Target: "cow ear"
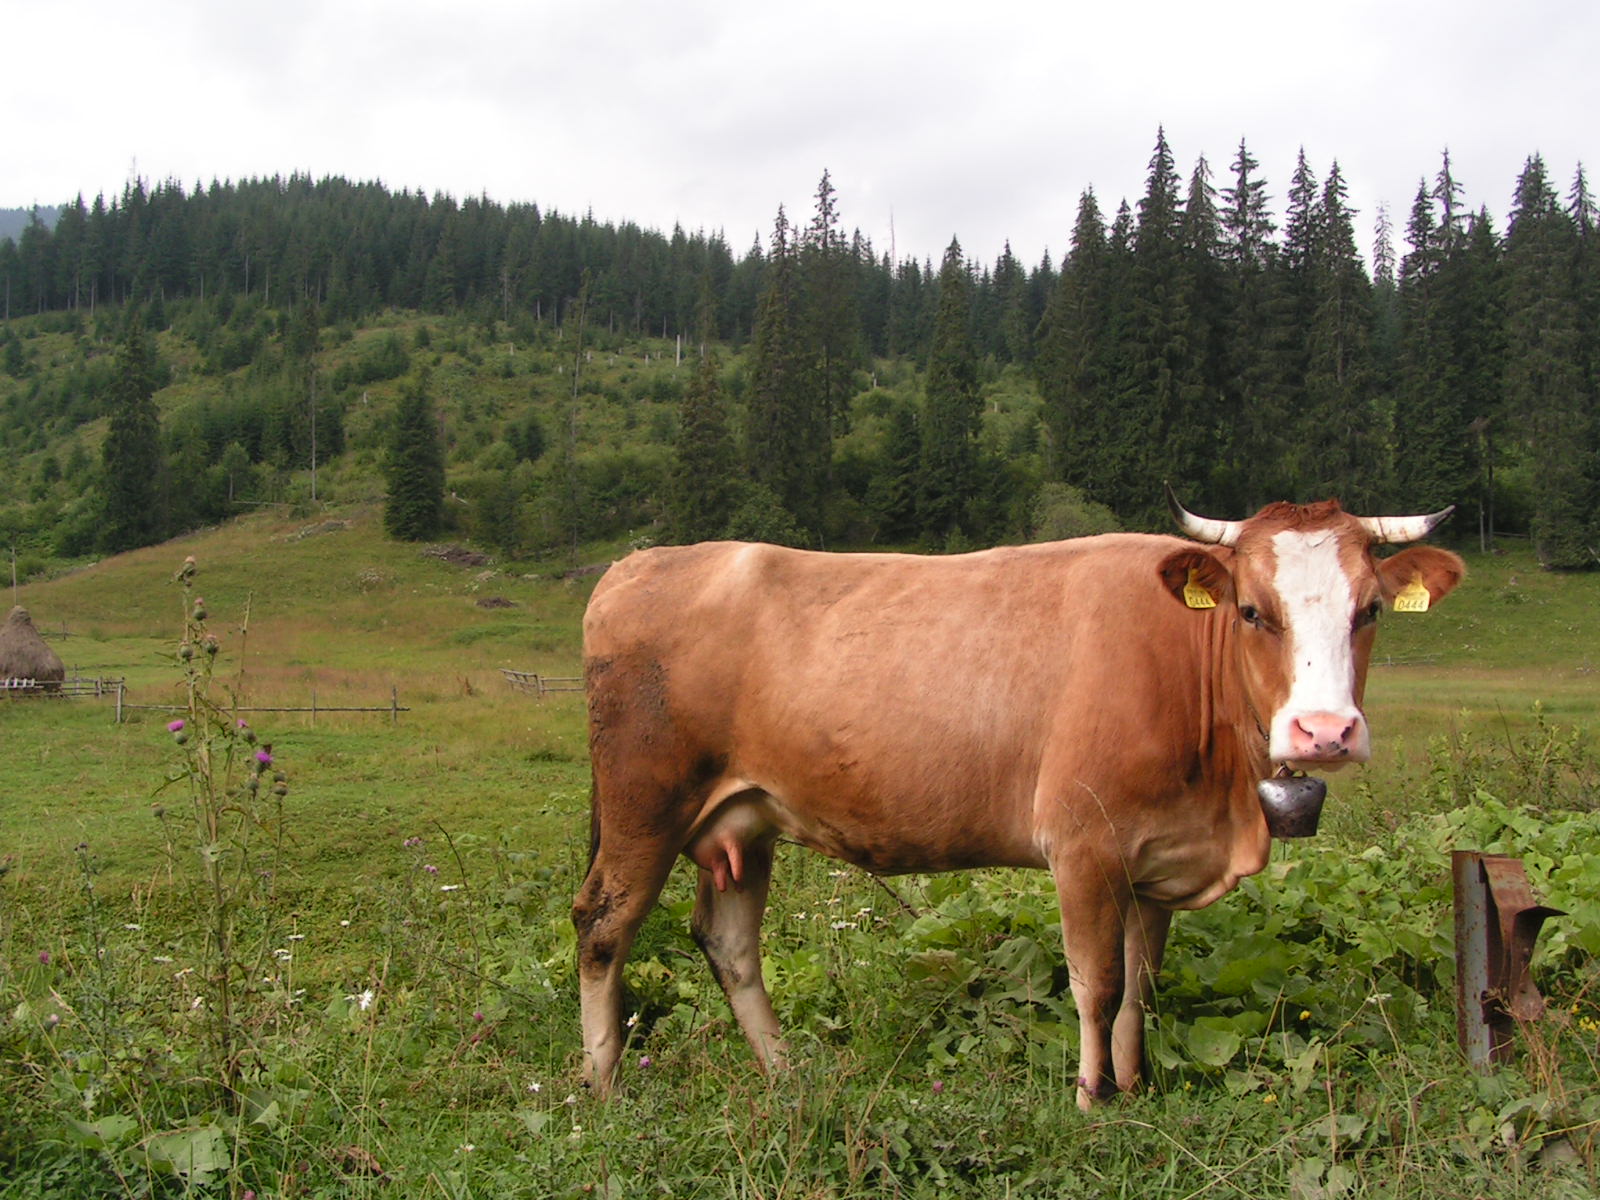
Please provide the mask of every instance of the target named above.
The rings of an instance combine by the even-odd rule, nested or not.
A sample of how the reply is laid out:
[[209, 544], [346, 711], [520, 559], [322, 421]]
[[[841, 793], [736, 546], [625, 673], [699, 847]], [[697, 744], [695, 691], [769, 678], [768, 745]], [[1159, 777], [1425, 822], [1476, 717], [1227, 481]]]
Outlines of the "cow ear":
[[1161, 563], [1158, 569], [1163, 588], [1179, 602], [1191, 608], [1204, 609], [1215, 607], [1232, 599], [1233, 585], [1231, 574], [1215, 553], [1199, 548], [1185, 548], [1169, 554]]
[[1466, 574], [1465, 564], [1457, 554], [1429, 545], [1414, 545], [1378, 562], [1377, 569], [1384, 599], [1393, 606], [1398, 599], [1406, 601], [1408, 588], [1414, 594], [1419, 586], [1427, 591], [1427, 604], [1407, 604], [1414, 611], [1422, 611], [1444, 597], [1460, 583]]

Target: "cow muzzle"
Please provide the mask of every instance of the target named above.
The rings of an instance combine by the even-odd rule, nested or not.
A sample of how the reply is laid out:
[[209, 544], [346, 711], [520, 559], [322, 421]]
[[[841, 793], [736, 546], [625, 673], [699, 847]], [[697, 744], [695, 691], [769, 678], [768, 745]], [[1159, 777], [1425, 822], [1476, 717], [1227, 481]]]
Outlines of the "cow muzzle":
[[1283, 714], [1274, 725], [1270, 756], [1274, 762], [1287, 763], [1299, 769], [1327, 769], [1367, 761], [1370, 756], [1370, 743], [1367, 725], [1359, 710], [1315, 711]]
[[1296, 838], [1315, 836], [1326, 795], [1326, 785], [1321, 779], [1303, 774], [1293, 775], [1287, 767], [1282, 767], [1274, 777], [1258, 781], [1258, 795], [1270, 835], [1275, 838]]

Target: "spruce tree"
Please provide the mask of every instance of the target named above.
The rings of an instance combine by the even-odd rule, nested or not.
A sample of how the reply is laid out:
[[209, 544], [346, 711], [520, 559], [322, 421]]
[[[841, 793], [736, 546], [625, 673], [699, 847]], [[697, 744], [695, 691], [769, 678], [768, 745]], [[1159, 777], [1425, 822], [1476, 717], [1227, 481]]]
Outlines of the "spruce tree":
[[1229, 296], [1223, 258], [1223, 234], [1208, 162], [1201, 156], [1192, 171], [1180, 226], [1181, 258], [1178, 293], [1183, 361], [1177, 384], [1178, 413], [1169, 433], [1164, 477], [1183, 487], [1183, 494], [1213, 511], [1221, 497], [1212, 484], [1222, 455], [1218, 431], [1225, 416], [1226, 342]]
[[766, 283], [756, 314], [752, 351], [751, 388], [746, 429], [746, 460], [752, 480], [765, 487], [799, 526], [814, 535], [821, 532], [826, 481], [831, 463], [831, 433], [821, 391], [806, 386], [805, 365], [799, 342], [796, 255], [787, 218], [781, 206], [774, 227], [766, 269]]
[[1595, 414], [1586, 407], [1587, 391], [1579, 370], [1580, 315], [1573, 268], [1580, 245], [1572, 217], [1560, 208], [1539, 155], [1529, 158], [1518, 182], [1505, 245], [1507, 324], [1506, 395], [1508, 403], [1521, 417], [1531, 459], [1533, 509], [1530, 529], [1540, 561], [1549, 568], [1595, 567], [1600, 544], [1595, 506], [1597, 482]]
[[1283, 467], [1280, 486], [1284, 495], [1310, 499], [1308, 486], [1315, 467], [1307, 460], [1320, 453], [1319, 438], [1307, 436], [1312, 407], [1305, 390], [1308, 362], [1307, 331], [1312, 324], [1316, 303], [1316, 271], [1319, 257], [1318, 184], [1302, 147], [1288, 189], [1282, 242], [1276, 261], [1276, 276], [1271, 305], [1271, 344], [1276, 382], [1268, 406], [1251, 416], [1283, 432], [1275, 458]]
[[734, 507], [738, 464], [718, 374], [717, 357], [711, 346], [713, 313], [708, 285], [703, 289], [699, 325], [699, 359], [682, 403], [666, 507], [669, 537], [677, 543], [691, 543], [725, 536]]
[[162, 486], [163, 461], [159, 417], [153, 398], [156, 389], [157, 367], [155, 347], [138, 306], [130, 306], [124, 315], [121, 339], [116, 352], [108, 408], [109, 424], [102, 452], [103, 509], [99, 541], [102, 551], [113, 553], [153, 544], [166, 535]]
[[1348, 207], [1346, 186], [1336, 160], [1331, 167], [1314, 213], [1313, 259], [1310, 265], [1310, 319], [1302, 335], [1305, 342], [1304, 412], [1300, 426], [1302, 439], [1317, 450], [1302, 461], [1302, 487], [1306, 496], [1338, 495], [1355, 510], [1376, 511], [1387, 496], [1386, 436], [1375, 405], [1371, 347], [1372, 302], [1371, 286], [1355, 245], [1354, 212]]
[[1127, 372], [1122, 343], [1131, 289], [1128, 282], [1132, 234], [1132, 213], [1124, 202], [1109, 232], [1105, 226], [1093, 191], [1088, 189], [1081, 196], [1069, 254], [1064, 259], [1039, 328], [1036, 376], [1043, 403], [1041, 417], [1047, 440], [1046, 470], [1049, 477], [1080, 489], [1093, 500], [1107, 505], [1121, 496], [1122, 463], [1117, 434], [1121, 424], [1117, 409]]
[[1441, 285], [1445, 268], [1445, 248], [1450, 238], [1441, 234], [1433, 195], [1425, 181], [1420, 181], [1407, 226], [1408, 252], [1401, 261], [1397, 295], [1399, 322], [1398, 390], [1395, 399], [1395, 450], [1397, 498], [1402, 506], [1425, 511], [1461, 500], [1460, 483], [1466, 475], [1467, 423], [1450, 388], [1450, 343], [1444, 321]]
[[1228, 327], [1228, 361], [1224, 376], [1224, 408], [1219, 468], [1213, 492], [1220, 511], [1249, 512], [1266, 502], [1284, 498], [1289, 492], [1281, 394], [1282, 387], [1275, 354], [1275, 227], [1269, 212], [1265, 181], [1256, 174], [1259, 165], [1242, 139], [1232, 165], [1233, 183], [1222, 190], [1221, 220], [1224, 232], [1224, 259], [1229, 282]]
[[815, 215], [801, 238], [796, 261], [797, 291], [796, 351], [801, 373], [800, 384], [809, 394], [808, 405], [818, 408], [831, 433], [844, 433], [854, 376], [863, 358], [856, 290], [857, 262], [841, 229], [834, 186], [825, 170], [817, 190]]
[[409, 381], [403, 389], [396, 410], [385, 473], [388, 490], [384, 510], [384, 527], [391, 537], [407, 541], [424, 541], [437, 537], [442, 526], [445, 473], [443, 451], [435, 413], [425, 377]]
[[919, 506], [919, 519], [924, 532], [934, 543], [949, 546], [971, 532], [969, 509], [978, 492], [977, 466], [981, 405], [974, 351], [970, 332], [971, 292], [967, 267], [958, 241], [952, 238], [940, 268], [938, 302], [926, 378]]
[[1115, 461], [1105, 502], [1124, 519], [1153, 523], [1163, 513], [1161, 483], [1175, 471], [1188, 474], [1197, 468], [1187, 447], [1183, 390], [1196, 380], [1185, 334], [1183, 214], [1179, 179], [1164, 132], [1159, 130], [1134, 233], [1129, 310], [1118, 342], [1128, 368], [1118, 392], [1106, 450]]
[[994, 277], [998, 306], [998, 316], [993, 351], [999, 359], [1020, 363], [1032, 360], [1032, 334], [1038, 318], [1031, 310], [1031, 298], [1027, 274], [1013, 254], [1008, 240], [996, 265]]
[[917, 511], [922, 449], [921, 432], [915, 407], [910, 403], [898, 402], [889, 410], [880, 459], [866, 490], [865, 505], [876, 526], [877, 540], [898, 542], [913, 539], [918, 532]]
[[1510, 426], [1504, 392], [1506, 340], [1502, 250], [1487, 209], [1481, 209], [1470, 221], [1448, 271], [1445, 313], [1455, 367], [1452, 385], [1460, 394], [1462, 415], [1467, 421], [1469, 477], [1458, 481], [1459, 503], [1474, 501], [1481, 550], [1489, 550], [1495, 529], [1496, 477], [1509, 440]]

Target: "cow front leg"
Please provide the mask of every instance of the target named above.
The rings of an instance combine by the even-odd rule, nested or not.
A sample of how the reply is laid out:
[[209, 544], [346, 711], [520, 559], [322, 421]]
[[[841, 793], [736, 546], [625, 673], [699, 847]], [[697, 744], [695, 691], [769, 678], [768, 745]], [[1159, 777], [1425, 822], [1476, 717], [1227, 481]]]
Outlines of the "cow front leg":
[[1172, 915], [1171, 911], [1145, 901], [1136, 900], [1130, 905], [1124, 932], [1124, 989], [1121, 1004], [1113, 1026], [1112, 1053], [1117, 1085], [1123, 1091], [1137, 1090], [1145, 1079], [1146, 1068], [1145, 1053], [1146, 1014], [1160, 968]]
[[715, 870], [701, 866], [691, 929], [726, 997], [736, 1019], [764, 1071], [780, 1070], [785, 1064], [785, 1052], [777, 1020], [762, 978], [759, 931], [764, 914], [773, 863], [773, 845], [769, 840], [744, 845], [737, 869]]
[[1124, 931], [1130, 897], [1118, 871], [1092, 856], [1067, 854], [1053, 864], [1062, 917], [1063, 935], [1070, 982], [1080, 1021], [1080, 1062], [1076, 1103], [1085, 1111], [1116, 1093], [1117, 1082], [1112, 1049], [1114, 1023], [1124, 995]]

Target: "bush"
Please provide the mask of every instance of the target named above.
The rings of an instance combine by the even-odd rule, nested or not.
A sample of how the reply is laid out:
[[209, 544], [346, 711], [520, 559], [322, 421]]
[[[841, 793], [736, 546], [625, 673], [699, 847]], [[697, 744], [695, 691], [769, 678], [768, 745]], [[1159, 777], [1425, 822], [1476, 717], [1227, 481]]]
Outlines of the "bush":
[[1034, 502], [1031, 516], [1032, 532], [1031, 540], [1036, 542], [1053, 541], [1119, 531], [1121, 526], [1113, 512], [1106, 506], [1089, 500], [1080, 489], [1061, 482], [1048, 482], [1041, 486]]

